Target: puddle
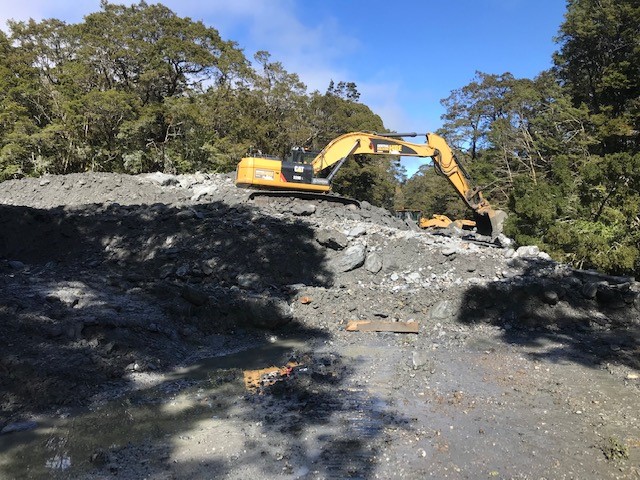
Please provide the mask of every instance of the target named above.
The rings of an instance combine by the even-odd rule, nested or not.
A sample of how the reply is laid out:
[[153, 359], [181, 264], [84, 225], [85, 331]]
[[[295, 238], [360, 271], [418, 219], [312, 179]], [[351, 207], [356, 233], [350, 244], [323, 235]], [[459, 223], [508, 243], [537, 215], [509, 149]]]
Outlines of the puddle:
[[[205, 359], [191, 366], [166, 374], [161, 383], [149, 388], [132, 392], [91, 411], [76, 412], [65, 418], [39, 420], [37, 429], [0, 436], [0, 478], [39, 478], [53, 476], [63, 478], [75, 476], [101, 465], [100, 452], [116, 450], [130, 445], [166, 437], [168, 443], [174, 437], [197, 427], [198, 423], [233, 417], [234, 401], [247, 393], [244, 378], [244, 371], [285, 365], [294, 350], [304, 350], [305, 344], [301, 340], [287, 339], [227, 355]], [[168, 453], [164, 453], [164, 460], [168, 459]]]

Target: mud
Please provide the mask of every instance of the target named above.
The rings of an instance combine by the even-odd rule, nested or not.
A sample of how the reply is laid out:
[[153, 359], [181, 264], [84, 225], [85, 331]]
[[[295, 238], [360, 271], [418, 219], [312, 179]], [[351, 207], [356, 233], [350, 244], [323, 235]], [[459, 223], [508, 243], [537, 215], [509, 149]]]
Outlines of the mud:
[[[0, 477], [5, 478], [423, 478], [638, 478], [640, 461], [640, 316], [639, 285], [631, 278], [610, 277], [557, 264], [533, 247], [498, 248], [469, 241], [455, 230], [444, 236], [423, 232], [364, 202], [360, 208], [328, 202], [257, 198], [250, 202], [229, 176], [81, 174], [0, 183], [0, 432]], [[344, 331], [350, 320], [418, 322], [419, 334]], [[294, 365], [263, 376], [261, 388], [248, 389], [243, 379], [247, 371]]]

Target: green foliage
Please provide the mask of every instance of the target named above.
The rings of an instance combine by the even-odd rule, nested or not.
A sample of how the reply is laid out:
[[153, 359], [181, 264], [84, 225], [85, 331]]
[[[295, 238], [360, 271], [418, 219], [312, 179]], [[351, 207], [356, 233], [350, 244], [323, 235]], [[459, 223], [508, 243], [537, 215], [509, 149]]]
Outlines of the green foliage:
[[464, 203], [458, 196], [447, 180], [438, 174], [431, 164], [425, 164], [420, 167], [417, 173], [405, 182], [402, 188], [404, 200], [403, 204], [396, 206], [399, 208], [409, 208], [419, 210], [427, 217], [431, 217], [434, 214], [443, 214], [447, 215], [451, 218], [463, 218], [469, 215], [468, 209]]
[[334, 180], [334, 190], [339, 193], [363, 201], [367, 201], [375, 205], [393, 209], [396, 182], [388, 160], [383, 158], [358, 155], [346, 162]]
[[624, 150], [639, 151], [640, 113], [638, 109], [638, 99], [640, 95], [640, 49], [638, 45], [638, 26], [640, 22], [640, 4], [635, 0], [570, 0], [564, 22], [558, 39], [560, 48], [554, 57], [557, 73], [576, 106], [585, 104], [593, 114], [599, 116], [601, 148], [599, 153], [612, 153]]

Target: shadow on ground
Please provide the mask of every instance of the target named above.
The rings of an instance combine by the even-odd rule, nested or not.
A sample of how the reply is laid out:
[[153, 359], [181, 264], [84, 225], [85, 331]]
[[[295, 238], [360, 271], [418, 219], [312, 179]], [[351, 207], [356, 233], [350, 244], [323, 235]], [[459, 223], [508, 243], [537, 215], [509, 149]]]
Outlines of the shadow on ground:
[[[333, 280], [322, 249], [315, 240], [313, 228], [301, 221], [261, 216], [249, 207], [213, 203], [196, 207], [96, 205], [46, 210], [0, 205], [0, 428], [13, 425], [33, 414], [57, 412], [74, 420], [42, 421], [39, 429], [2, 435], [0, 470], [7, 477], [27, 466], [36, 478], [43, 469], [66, 477], [99, 475], [104, 471], [136, 476], [172, 471], [182, 478], [199, 477], [209, 470], [219, 476], [241, 467], [253, 472], [268, 467], [275, 474], [321, 470], [330, 475], [371, 477], [375, 446], [386, 425], [402, 422], [382, 413], [375, 400], [346, 386], [353, 371], [338, 355], [314, 355], [312, 346], [327, 338], [327, 333], [297, 323], [291, 309], [299, 284], [329, 286]], [[256, 352], [269, 348], [270, 331], [302, 340], [311, 350], [286, 348], [280, 356], [305, 355], [304, 365], [294, 377], [266, 388], [262, 395], [248, 394], [239, 376]], [[171, 463], [176, 439], [213, 415], [231, 422], [238, 431], [237, 453], [221, 456], [212, 452], [226, 443], [224, 432], [212, 432], [210, 450], [199, 450], [202, 459]], [[140, 389], [128, 374], [135, 372], [161, 374], [198, 361], [197, 351], [211, 352], [211, 344], [220, 346], [215, 355], [245, 349], [251, 344], [252, 352], [224, 368], [214, 367], [204, 377], [192, 371]], [[137, 389], [104, 404], [107, 410], [82, 411], [89, 401], [108, 391]], [[42, 463], [30, 466], [27, 451], [43, 452]], [[313, 430], [318, 437], [311, 444], [301, 438]], [[68, 465], [66, 460], [78, 447], [83, 453]]]
[[633, 289], [630, 279], [597, 275], [590, 272], [571, 271], [557, 273], [549, 262], [534, 260], [518, 260], [525, 263], [522, 275], [469, 288], [464, 294], [458, 320], [464, 324], [486, 323], [502, 327], [502, 338], [506, 343], [540, 348], [531, 356], [556, 362], [569, 361], [595, 367], [611, 362], [640, 370], [640, 313], [638, 309], [638, 295]]

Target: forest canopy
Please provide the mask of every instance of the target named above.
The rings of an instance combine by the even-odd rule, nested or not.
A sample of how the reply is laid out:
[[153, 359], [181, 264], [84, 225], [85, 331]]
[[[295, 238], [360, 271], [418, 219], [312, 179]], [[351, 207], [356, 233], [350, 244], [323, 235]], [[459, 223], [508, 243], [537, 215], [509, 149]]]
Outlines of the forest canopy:
[[[325, 92], [309, 92], [300, 78], [262, 50], [249, 59], [235, 41], [223, 39], [215, 28], [178, 15], [161, 4], [140, 3], [127, 6], [102, 1], [100, 10], [71, 25], [56, 19], [9, 23], [8, 33], [0, 33], [0, 180], [38, 175], [91, 171], [138, 173], [158, 170], [171, 173], [232, 171], [245, 154], [258, 151], [284, 157], [294, 145], [319, 150], [337, 135], [352, 131], [386, 131], [381, 118], [362, 102], [355, 82], [331, 81]], [[640, 6], [636, 0], [568, 0], [565, 18], [558, 33], [554, 67], [531, 79], [515, 77], [508, 72], [494, 73], [478, 72], [468, 85], [454, 88], [442, 102], [445, 111], [441, 133], [456, 149], [472, 178], [494, 205], [508, 210], [507, 233], [521, 244], [537, 244], [559, 260], [612, 273], [635, 274], [640, 270]], [[436, 212], [458, 217], [470, 214], [452, 190], [427, 164], [408, 180], [396, 163], [378, 157], [347, 162], [335, 182], [335, 190], [384, 207], [420, 209], [427, 217]]]

